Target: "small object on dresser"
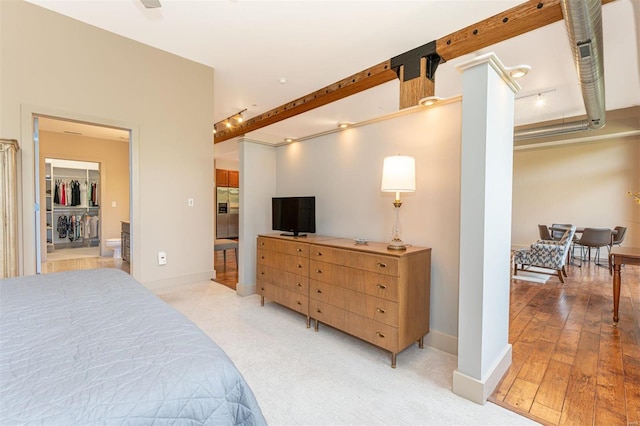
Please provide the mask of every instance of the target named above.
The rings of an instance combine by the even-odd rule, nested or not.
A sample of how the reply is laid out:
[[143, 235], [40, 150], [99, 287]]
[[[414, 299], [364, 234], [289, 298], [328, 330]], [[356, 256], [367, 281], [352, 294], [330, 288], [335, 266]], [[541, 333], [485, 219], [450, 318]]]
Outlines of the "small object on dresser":
[[363, 245], [368, 243], [368, 240], [364, 238], [358, 238], [354, 239], [355, 243], [359, 245]]

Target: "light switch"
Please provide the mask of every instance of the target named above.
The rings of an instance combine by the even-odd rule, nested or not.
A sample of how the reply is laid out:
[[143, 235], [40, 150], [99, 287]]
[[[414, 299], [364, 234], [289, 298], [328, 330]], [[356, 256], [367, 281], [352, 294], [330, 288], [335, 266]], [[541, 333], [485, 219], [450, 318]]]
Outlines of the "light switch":
[[188, 205], [189, 207], [193, 207], [194, 205], [194, 200], [193, 198], [189, 198], [188, 201]]
[[116, 207], [117, 206], [116, 201], [112, 201], [112, 207]]

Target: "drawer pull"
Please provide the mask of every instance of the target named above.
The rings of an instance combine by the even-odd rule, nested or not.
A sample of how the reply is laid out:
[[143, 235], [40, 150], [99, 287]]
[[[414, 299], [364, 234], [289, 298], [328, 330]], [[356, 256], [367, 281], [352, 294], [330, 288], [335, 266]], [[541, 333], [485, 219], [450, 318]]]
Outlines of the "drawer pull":
[[322, 313], [321, 309], [317, 308], [319, 309], [316, 309], [317, 314], [318, 313]]
[[262, 270], [261, 275], [265, 275], [265, 272], [263, 271]]
[[322, 256], [322, 252], [317, 252], [317, 254], [316, 252], [317, 256]]
[[296, 250], [297, 252], [301, 252], [304, 251], [300, 248], [297, 248]]
[[302, 287], [302, 284], [301, 283], [297, 283], [297, 284], [298, 287]]
[[386, 263], [378, 262], [376, 265], [381, 268], [386, 268], [387, 266], [387, 264]]
[[260, 244], [261, 246], [265, 246], [263, 245], [266, 243], [262, 242]]
[[376, 308], [377, 312], [385, 314], [383, 313], [386, 313], [386, 310], [383, 308], [377, 308], [377, 310]]
[[385, 338], [385, 335], [384, 334], [380, 332], [376, 332], [376, 335], [381, 338]]
[[303, 304], [299, 301], [297, 301], [298, 306], [299, 305], [301, 305]]
[[321, 269], [317, 269], [316, 272], [316, 273], [321, 274], [323, 271]]
[[261, 287], [261, 291], [264, 291], [264, 287]]
[[261, 256], [261, 259], [265, 259], [265, 257], [263, 256]]
[[387, 288], [386, 285], [381, 284], [377, 284], [377, 286], [378, 288], [383, 290]]
[[302, 268], [302, 266], [303, 265], [299, 264], [298, 263], [297, 268]]
[[322, 290], [318, 289], [315, 291], [320, 294], [322, 294]]

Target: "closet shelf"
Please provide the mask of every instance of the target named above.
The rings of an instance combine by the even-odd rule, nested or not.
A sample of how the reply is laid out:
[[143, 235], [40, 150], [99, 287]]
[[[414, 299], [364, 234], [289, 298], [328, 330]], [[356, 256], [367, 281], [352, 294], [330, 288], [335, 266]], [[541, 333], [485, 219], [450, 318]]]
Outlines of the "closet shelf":
[[55, 205], [55, 210], [81, 210], [94, 209], [98, 209], [101, 207], [99, 206], [67, 206]]

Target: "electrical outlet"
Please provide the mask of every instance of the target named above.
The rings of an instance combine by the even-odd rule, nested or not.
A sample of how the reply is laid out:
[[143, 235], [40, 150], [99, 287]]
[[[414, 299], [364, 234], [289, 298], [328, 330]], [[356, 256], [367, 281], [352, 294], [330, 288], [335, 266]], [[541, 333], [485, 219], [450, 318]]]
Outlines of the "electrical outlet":
[[167, 260], [166, 253], [164, 252], [158, 252], [158, 265], [165, 265], [167, 264]]

